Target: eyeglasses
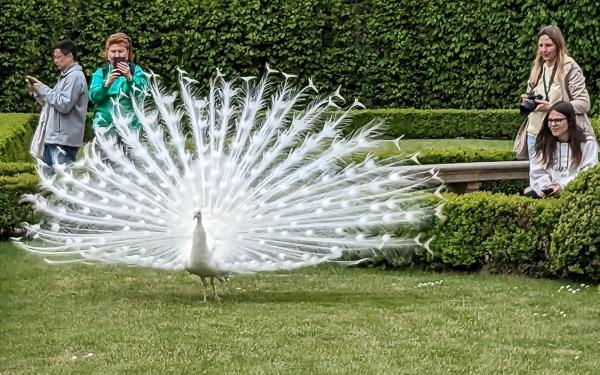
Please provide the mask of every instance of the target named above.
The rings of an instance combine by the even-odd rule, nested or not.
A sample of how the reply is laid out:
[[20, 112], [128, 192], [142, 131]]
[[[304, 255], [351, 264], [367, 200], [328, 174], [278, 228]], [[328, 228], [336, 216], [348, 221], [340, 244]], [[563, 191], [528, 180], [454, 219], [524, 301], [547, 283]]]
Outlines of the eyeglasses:
[[548, 124], [558, 124], [564, 120], [566, 120], [566, 117], [562, 117], [564, 118], [556, 118], [552, 119], [548, 118]]

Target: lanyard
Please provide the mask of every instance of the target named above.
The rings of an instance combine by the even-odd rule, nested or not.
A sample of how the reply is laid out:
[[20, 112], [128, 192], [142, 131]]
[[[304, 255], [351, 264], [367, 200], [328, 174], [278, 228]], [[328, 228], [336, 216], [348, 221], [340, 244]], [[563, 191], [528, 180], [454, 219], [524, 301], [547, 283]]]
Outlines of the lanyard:
[[[546, 68], [544, 65], [542, 73], [543, 84], [545, 95], [545, 100], [549, 102], [549, 94], [557, 69], [556, 63], [552, 71], [550, 80], [549, 81], [547, 85], [545, 77]], [[538, 77], [538, 81], [539, 83], [539, 79]]]

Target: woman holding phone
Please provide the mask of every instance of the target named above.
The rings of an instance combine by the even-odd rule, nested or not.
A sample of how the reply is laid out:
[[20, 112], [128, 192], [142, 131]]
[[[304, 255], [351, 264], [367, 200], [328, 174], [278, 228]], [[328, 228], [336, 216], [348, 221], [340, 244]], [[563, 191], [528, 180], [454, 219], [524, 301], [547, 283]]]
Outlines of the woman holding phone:
[[134, 57], [131, 40], [125, 33], [117, 33], [108, 37], [105, 44], [104, 56], [109, 63], [99, 68], [93, 73], [89, 93], [89, 99], [93, 106], [93, 127], [96, 132], [100, 128], [109, 129], [113, 127], [112, 114], [114, 103], [118, 103], [120, 112], [126, 115], [131, 115], [130, 129], [139, 129], [140, 125], [138, 120], [133, 112], [132, 97], [139, 101], [143, 100], [148, 84], [146, 75], [140, 66], [133, 63]]
[[583, 170], [598, 163], [598, 145], [595, 138], [578, 128], [576, 114], [573, 106], [570, 102], [560, 101], [552, 105], [543, 120], [541, 129], [536, 138], [533, 155], [530, 160], [530, 178], [532, 191], [526, 195], [542, 198], [550, 196], [558, 196], [567, 184], [571, 181]]

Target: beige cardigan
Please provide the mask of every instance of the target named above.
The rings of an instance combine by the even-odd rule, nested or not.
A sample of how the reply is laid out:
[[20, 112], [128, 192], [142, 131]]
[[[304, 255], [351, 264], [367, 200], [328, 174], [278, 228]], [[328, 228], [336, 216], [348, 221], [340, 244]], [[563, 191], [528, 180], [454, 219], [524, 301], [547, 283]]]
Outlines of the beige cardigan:
[[561, 88], [563, 100], [571, 103], [574, 109], [577, 119], [577, 126], [588, 136], [596, 137], [587, 114], [590, 109], [590, 98], [585, 83], [585, 78], [580, 67], [571, 57], [567, 57], [563, 69], [561, 80]]
[[595, 134], [587, 114], [590, 109], [590, 98], [585, 83], [585, 78], [579, 65], [569, 56], [567, 55], [563, 68], [560, 80], [561, 92], [563, 101], [567, 101], [571, 103], [574, 109], [577, 119], [577, 126], [584, 132], [586, 136], [591, 136], [595, 138]]

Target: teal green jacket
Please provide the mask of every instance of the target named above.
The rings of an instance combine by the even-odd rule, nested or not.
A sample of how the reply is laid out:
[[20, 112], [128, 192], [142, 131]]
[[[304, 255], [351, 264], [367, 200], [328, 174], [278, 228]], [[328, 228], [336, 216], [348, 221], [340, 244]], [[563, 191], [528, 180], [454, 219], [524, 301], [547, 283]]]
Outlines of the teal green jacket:
[[123, 76], [116, 79], [108, 88], [103, 85], [108, 77], [108, 72], [112, 71], [112, 66], [108, 67], [106, 76], [103, 73], [103, 67], [99, 68], [93, 73], [89, 93], [89, 98], [90, 102], [93, 106], [93, 128], [112, 126], [112, 116], [111, 112], [115, 101], [119, 102], [123, 115], [132, 114], [133, 118], [130, 127], [137, 130], [140, 126], [139, 120], [133, 113], [133, 108], [131, 99], [131, 95], [135, 95], [137, 102], [143, 100], [148, 87], [148, 81], [146, 75], [138, 65], [134, 65], [132, 79], [128, 80]]

